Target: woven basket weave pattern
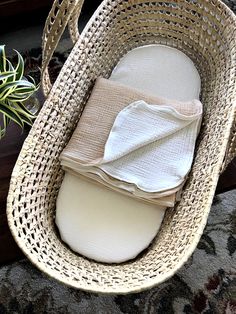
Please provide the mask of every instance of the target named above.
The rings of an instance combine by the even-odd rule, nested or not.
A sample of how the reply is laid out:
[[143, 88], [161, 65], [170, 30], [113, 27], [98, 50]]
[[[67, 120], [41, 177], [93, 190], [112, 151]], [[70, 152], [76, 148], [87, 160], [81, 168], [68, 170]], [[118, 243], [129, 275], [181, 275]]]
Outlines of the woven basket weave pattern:
[[[184, 1], [105, 0], [90, 21], [81, 35], [64, 66], [25, 143], [14, 170], [9, 193], [7, 210], [10, 227], [16, 240], [25, 253], [41, 270], [63, 282], [81, 289], [112, 293], [129, 293], [151, 287], [169, 278], [188, 258], [196, 247], [205, 225], [232, 128], [234, 117], [236, 94], [236, 22], [234, 16], [225, 5], [216, 0]], [[107, 265], [94, 262], [73, 253], [61, 242], [54, 225], [55, 203], [57, 195], [63, 176], [58, 157], [68, 141], [77, 123], [95, 80], [98, 76], [109, 77], [112, 70], [122, 56], [130, 50], [140, 45], [161, 43], [180, 49], [192, 59], [200, 73], [202, 81], [202, 101], [204, 105], [204, 116], [202, 128], [191, 173], [183, 194], [182, 200], [175, 209], [167, 211], [160, 231], [149, 250], [133, 261], [118, 265]], [[50, 90], [50, 83], [46, 73], [44, 78], [45, 90]], [[57, 39], [50, 42], [52, 52]], [[48, 32], [45, 38], [49, 46]], [[47, 65], [47, 61], [44, 66], [45, 72]]]

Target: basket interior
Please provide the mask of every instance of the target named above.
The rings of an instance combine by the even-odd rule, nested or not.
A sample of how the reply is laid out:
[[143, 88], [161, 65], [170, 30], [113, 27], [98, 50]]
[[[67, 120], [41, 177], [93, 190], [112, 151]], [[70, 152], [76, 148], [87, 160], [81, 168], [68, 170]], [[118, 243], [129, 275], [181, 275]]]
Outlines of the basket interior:
[[[8, 200], [8, 214], [9, 224], [16, 240], [27, 256], [43, 271], [63, 282], [81, 289], [113, 293], [125, 293], [142, 290], [159, 283], [171, 276], [190, 256], [197, 244], [206, 222], [227, 143], [233, 116], [233, 103], [235, 99], [236, 73], [236, 22], [233, 14], [221, 2], [214, 0], [144, 1], [146, 0], [105, 0], [98, 9], [86, 27], [65, 64], [23, 148], [14, 170]], [[63, 176], [58, 157], [69, 139], [78, 121], [95, 80], [99, 76], [108, 77], [120, 58], [130, 50], [139, 46], [155, 43], [164, 44], [181, 50], [193, 60], [201, 76], [202, 88], [201, 100], [204, 106], [204, 118], [191, 173], [184, 190], [182, 200], [175, 209], [167, 211], [160, 232], [146, 253], [134, 260], [120, 265], [107, 265], [88, 260], [70, 251], [60, 240], [54, 224], [55, 202]]]

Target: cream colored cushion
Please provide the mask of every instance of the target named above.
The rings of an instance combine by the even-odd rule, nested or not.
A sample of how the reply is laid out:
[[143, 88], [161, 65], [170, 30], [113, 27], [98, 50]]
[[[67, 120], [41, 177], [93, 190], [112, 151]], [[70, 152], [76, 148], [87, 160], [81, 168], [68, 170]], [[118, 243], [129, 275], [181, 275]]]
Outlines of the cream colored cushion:
[[139, 253], [148, 246], [155, 236], [159, 228], [163, 218], [164, 212], [164, 208], [158, 208], [154, 205], [148, 205], [113, 191], [107, 190], [100, 186], [85, 180], [79, 180], [76, 176], [66, 173], [57, 201], [57, 209], [56, 222], [59, 228], [62, 239], [74, 250], [90, 258], [98, 261], [110, 263], [121, 262], [134, 258]]
[[192, 60], [179, 50], [161, 45], [149, 45], [134, 49], [125, 55], [120, 61], [111, 74], [110, 79], [144, 91], [160, 97], [182, 101], [190, 101], [194, 99], [199, 99], [201, 81], [199, 74], [192, 61]]

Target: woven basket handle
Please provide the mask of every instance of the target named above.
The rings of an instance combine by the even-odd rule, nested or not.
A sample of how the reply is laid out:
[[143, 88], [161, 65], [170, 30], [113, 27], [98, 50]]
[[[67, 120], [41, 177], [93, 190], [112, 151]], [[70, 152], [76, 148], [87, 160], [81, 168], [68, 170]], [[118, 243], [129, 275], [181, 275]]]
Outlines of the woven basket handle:
[[68, 25], [70, 36], [72, 40], [73, 44], [75, 44], [79, 37], [78, 24], [78, 20], [84, 0], [54, 0], [54, 2], [46, 21], [43, 33], [42, 42], [42, 59], [41, 82], [43, 91], [46, 97], [50, 91], [52, 86], [49, 75], [48, 68], [49, 63], [57, 46], [62, 35], [67, 25]]
[[235, 115], [233, 125], [231, 131], [230, 139], [229, 142], [226, 153], [224, 162], [223, 163], [222, 167], [221, 172], [223, 172], [231, 161], [236, 157], [236, 107], [235, 110]]

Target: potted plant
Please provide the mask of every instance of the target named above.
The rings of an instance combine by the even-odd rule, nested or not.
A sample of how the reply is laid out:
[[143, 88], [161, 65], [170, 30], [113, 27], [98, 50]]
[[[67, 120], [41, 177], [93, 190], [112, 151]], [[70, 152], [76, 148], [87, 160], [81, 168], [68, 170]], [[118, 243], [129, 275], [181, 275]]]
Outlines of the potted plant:
[[7, 128], [11, 120], [17, 124], [22, 128], [26, 125], [32, 125], [37, 112], [38, 108], [34, 108], [30, 107], [27, 101], [31, 98], [33, 94], [38, 88], [33, 78], [29, 76], [29, 78], [24, 77], [24, 61], [20, 53], [16, 51], [18, 59], [17, 65], [13, 66], [11, 62], [6, 58], [5, 47], [4, 45], [0, 45], [0, 113], [2, 116], [2, 122], [0, 126], [0, 139], [6, 134]]

